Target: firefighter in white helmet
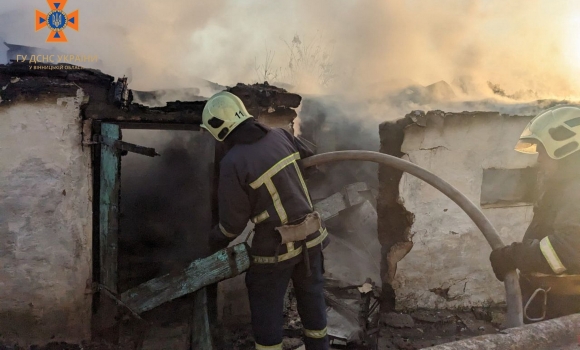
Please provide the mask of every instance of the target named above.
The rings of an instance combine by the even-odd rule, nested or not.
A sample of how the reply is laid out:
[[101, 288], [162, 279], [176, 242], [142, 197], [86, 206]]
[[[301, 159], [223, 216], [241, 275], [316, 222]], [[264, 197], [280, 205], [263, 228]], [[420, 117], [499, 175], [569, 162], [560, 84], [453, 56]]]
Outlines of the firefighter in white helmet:
[[271, 129], [255, 121], [239, 98], [228, 92], [220, 92], [209, 99], [203, 111], [203, 128], [209, 131], [217, 140], [225, 143], [227, 152], [220, 163], [218, 192], [219, 224], [210, 233], [210, 244], [213, 252], [223, 248], [244, 230], [249, 220], [255, 223], [254, 234], [251, 250], [252, 263], [246, 275], [256, 349], [282, 350], [284, 296], [291, 278], [293, 283], [304, 330], [306, 350], [327, 350], [329, 346], [326, 330], [326, 311], [323, 289], [323, 261], [322, 250], [328, 243], [328, 234], [318, 214], [314, 211], [298, 160], [314, 154], [301, 141], [284, 129]]
[[556, 317], [580, 311], [580, 270], [580, 107], [562, 106], [544, 111], [531, 120], [523, 132], [516, 146], [516, 150], [523, 153], [538, 154], [538, 198], [534, 206], [534, 217], [525, 234], [522, 242], [518, 242], [492, 252], [490, 258], [494, 272], [499, 280], [503, 281], [507, 272], [514, 269], [519, 269], [524, 299], [527, 322]]

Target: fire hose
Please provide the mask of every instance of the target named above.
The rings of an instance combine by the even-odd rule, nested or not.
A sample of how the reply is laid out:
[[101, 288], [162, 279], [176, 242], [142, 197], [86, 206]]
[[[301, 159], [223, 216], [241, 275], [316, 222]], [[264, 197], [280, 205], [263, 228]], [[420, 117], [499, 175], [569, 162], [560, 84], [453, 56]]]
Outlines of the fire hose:
[[[408, 173], [428, 183], [454, 201], [472, 220], [481, 231], [492, 248], [493, 249], [502, 248], [504, 245], [496, 230], [491, 223], [478, 207], [463, 194], [454, 187], [439, 177], [417, 165], [399, 158], [378, 152], [368, 151], [338, 151], [315, 155], [301, 160], [301, 165], [305, 168], [332, 162], [341, 161], [368, 161], [389, 166]], [[523, 326], [523, 313], [521, 292], [517, 272], [514, 270], [508, 273], [505, 278], [505, 285], [507, 308], [507, 314], [505, 326], [509, 328]]]

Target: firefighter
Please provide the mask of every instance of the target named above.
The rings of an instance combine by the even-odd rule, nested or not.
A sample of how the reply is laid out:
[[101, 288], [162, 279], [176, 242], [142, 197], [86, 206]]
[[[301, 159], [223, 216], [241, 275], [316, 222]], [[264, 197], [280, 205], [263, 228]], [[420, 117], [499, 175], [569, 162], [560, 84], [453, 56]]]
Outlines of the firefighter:
[[314, 211], [298, 160], [313, 155], [311, 150], [286, 130], [267, 127], [257, 122], [248, 112], [240, 99], [229, 92], [220, 92], [209, 99], [203, 111], [203, 128], [209, 131], [215, 139], [225, 143], [227, 151], [220, 163], [218, 192], [219, 224], [210, 232], [210, 246], [213, 252], [223, 248], [244, 231], [249, 220], [255, 224], [251, 250], [251, 265], [246, 274], [246, 284], [248, 291], [256, 349], [282, 349], [284, 299], [288, 284], [292, 280], [302, 321], [306, 350], [329, 349], [326, 324], [326, 311], [323, 289], [323, 259], [322, 250], [328, 243], [328, 234], [318, 213]]
[[565, 106], [550, 109], [541, 113], [531, 120], [523, 132], [516, 146], [517, 151], [531, 154], [538, 153], [538, 171], [537, 200], [534, 206], [534, 217], [525, 234], [522, 242], [517, 242], [492, 252], [490, 258], [495, 275], [502, 282], [509, 270], [519, 269], [526, 319], [532, 321], [562, 316], [580, 311], [580, 223], [580, 108]]

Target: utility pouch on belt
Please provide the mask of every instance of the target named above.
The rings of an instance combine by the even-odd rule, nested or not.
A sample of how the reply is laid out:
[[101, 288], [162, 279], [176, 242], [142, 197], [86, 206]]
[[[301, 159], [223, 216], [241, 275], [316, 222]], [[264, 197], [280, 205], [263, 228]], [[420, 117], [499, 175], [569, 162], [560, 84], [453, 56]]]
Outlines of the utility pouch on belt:
[[530, 274], [522, 274], [521, 276], [529, 281], [534, 286], [550, 290], [551, 295], [567, 296], [580, 295], [580, 275], [571, 275], [567, 274], [557, 275], [553, 275], [538, 273], [532, 273]]
[[281, 244], [285, 244], [291, 242], [297, 242], [304, 241], [307, 237], [309, 235], [318, 231], [322, 227], [321, 222], [320, 216], [318, 212], [314, 212], [307, 215], [305, 219], [299, 224], [295, 225], [284, 225], [275, 229], [280, 233], [282, 240]]
[[[553, 275], [538, 273], [533, 273], [529, 274], [520, 274], [520, 278], [527, 280], [528, 283], [536, 289], [526, 302], [523, 309], [525, 318], [530, 321], [535, 322], [544, 320], [546, 316], [548, 300], [549, 295], [552, 296], [569, 296], [580, 295], [580, 275], [569, 275], [565, 274], [559, 275]], [[538, 306], [538, 298], [541, 315], [538, 317], [530, 317], [528, 313], [530, 306], [534, 305]]]

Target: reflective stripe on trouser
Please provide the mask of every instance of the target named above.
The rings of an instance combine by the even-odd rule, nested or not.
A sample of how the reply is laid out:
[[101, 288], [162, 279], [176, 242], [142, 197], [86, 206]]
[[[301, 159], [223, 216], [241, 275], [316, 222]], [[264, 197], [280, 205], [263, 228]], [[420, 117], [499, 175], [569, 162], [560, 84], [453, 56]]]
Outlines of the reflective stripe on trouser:
[[[308, 278], [304, 260], [292, 266], [280, 265], [272, 269], [263, 270], [250, 268], [246, 275], [246, 280], [252, 317], [252, 326], [256, 343], [265, 346], [274, 346], [281, 343], [283, 334], [283, 314], [284, 298], [289, 280], [292, 279], [297, 300], [298, 311], [305, 329], [314, 330], [322, 330], [326, 328], [326, 309], [323, 288], [323, 257], [320, 249], [314, 248], [309, 252], [312, 275]], [[306, 350], [329, 350], [328, 337], [324, 336], [320, 338], [305, 338]]]
[[314, 330], [304, 329], [304, 334], [306, 337], [319, 339], [325, 337], [327, 334], [327, 328], [325, 327], [324, 329], [320, 330]]
[[544, 237], [540, 242], [540, 248], [546, 260], [555, 274], [560, 274], [566, 271], [566, 267], [562, 263], [560, 259], [552, 246], [551, 241], [550, 243], [549, 237]]

